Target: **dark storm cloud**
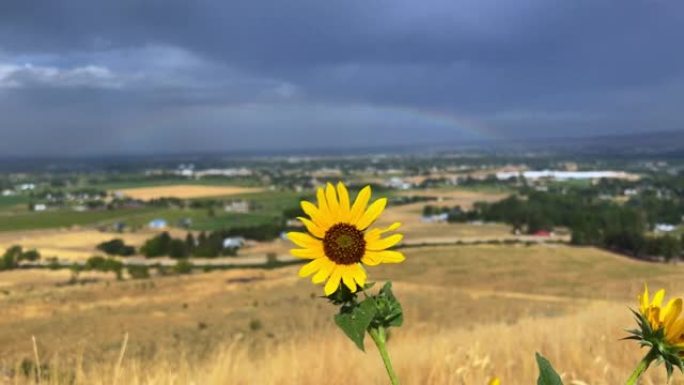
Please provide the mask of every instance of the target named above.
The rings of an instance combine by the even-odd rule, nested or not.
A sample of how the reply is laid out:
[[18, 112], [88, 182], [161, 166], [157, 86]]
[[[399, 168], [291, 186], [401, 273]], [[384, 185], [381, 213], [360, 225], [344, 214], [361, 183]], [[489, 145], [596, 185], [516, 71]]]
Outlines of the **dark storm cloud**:
[[[553, 136], [651, 130], [675, 130], [684, 128], [679, 112], [684, 96], [684, 52], [679, 48], [684, 22], [684, 3], [670, 0], [578, 1], [529, 0], [519, 1], [360, 1], [326, 2], [315, 0], [228, 2], [224, 1], [139, 1], [97, 2], [82, 0], [29, 2], [12, 1], [0, 3], [0, 112], [2, 116], [0, 151], [9, 152], [20, 150], [54, 152], [56, 142], [76, 153], [106, 151], [162, 151], [319, 146], [334, 144], [362, 145], [364, 132], [377, 142], [392, 132], [394, 142], [459, 140], [478, 137], [477, 130], [497, 136]], [[434, 119], [433, 111], [449, 119]]]

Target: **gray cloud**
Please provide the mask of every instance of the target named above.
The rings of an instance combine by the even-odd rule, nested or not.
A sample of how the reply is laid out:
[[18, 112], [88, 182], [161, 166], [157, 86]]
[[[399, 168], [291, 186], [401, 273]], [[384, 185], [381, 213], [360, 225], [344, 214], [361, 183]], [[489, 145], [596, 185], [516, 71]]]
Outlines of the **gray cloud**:
[[199, 150], [317, 146], [360, 146], [371, 141], [398, 144], [419, 140], [452, 141], [492, 137], [556, 136], [655, 130], [683, 130], [679, 109], [684, 98], [684, 52], [678, 48], [684, 17], [684, 3], [667, 0], [581, 0], [572, 2], [541, 0], [506, 2], [488, 0], [374, 1], [322, 2], [314, 0], [232, 2], [167, 0], [100, 2], [82, 0], [46, 1], [38, 2], [5, 2], [0, 5], [0, 111], [2, 115], [0, 153], [36, 151], [57, 153], [66, 149], [75, 153]]

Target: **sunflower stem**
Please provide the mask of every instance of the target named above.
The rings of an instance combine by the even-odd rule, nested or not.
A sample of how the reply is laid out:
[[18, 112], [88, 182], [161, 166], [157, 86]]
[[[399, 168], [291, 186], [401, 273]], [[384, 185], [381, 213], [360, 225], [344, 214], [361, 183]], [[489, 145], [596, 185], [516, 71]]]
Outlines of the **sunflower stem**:
[[387, 336], [386, 331], [384, 327], [381, 326], [376, 328], [370, 328], [368, 331], [370, 335], [375, 343], [381, 356], [390, 380], [391, 385], [400, 385], [399, 380], [393, 368], [391, 360], [386, 346], [387, 340]]
[[639, 379], [643, 373], [647, 370], [650, 365], [657, 357], [658, 353], [656, 348], [652, 348], [649, 352], [639, 363], [627, 381], [625, 385], [636, 385]]

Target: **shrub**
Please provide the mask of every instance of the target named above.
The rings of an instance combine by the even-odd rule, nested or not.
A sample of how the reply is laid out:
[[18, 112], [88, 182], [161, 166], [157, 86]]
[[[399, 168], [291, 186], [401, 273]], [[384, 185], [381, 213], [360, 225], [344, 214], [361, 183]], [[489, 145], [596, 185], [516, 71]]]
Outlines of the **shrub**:
[[103, 242], [98, 245], [97, 249], [102, 251], [109, 255], [113, 255], [130, 256], [135, 254], [135, 247], [126, 245], [122, 239], [117, 238], [109, 241]]
[[178, 274], [189, 274], [192, 272], [194, 265], [190, 262], [187, 260], [179, 260], [174, 267], [174, 272]]
[[146, 279], [150, 277], [149, 270], [148, 266], [142, 265], [128, 265], [127, 268], [129, 275], [134, 279]]

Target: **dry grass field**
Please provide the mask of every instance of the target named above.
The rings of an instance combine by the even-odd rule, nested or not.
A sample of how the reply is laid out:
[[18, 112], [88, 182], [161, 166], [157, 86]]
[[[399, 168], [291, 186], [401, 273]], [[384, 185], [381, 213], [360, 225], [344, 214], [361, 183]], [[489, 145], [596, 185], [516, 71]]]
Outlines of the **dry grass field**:
[[[139, 247], [148, 239], [158, 233], [152, 230], [145, 230], [132, 233], [113, 233], [84, 228], [83, 229], [74, 228], [70, 229], [50, 230], [38, 230], [7, 232], [0, 232], [0, 251], [15, 245], [19, 245], [26, 249], [37, 249], [43, 257], [56, 257], [67, 260], [84, 260], [96, 254], [102, 254], [96, 248], [97, 244], [116, 238], [122, 238], [127, 244]], [[171, 230], [172, 235], [179, 237], [184, 237], [186, 233], [178, 230]]]
[[236, 195], [252, 193], [263, 191], [261, 188], [255, 188], [231, 186], [212, 186], [190, 185], [172, 185], [170, 186], [161, 186], [133, 188], [117, 190], [116, 192], [135, 199], [148, 200], [159, 198], [173, 198], [186, 199]]
[[[236, 270], [139, 281], [114, 282], [103, 276], [86, 285], [62, 285], [68, 278], [44, 271], [38, 280], [25, 271], [1, 273], [0, 304], [0, 372], [7, 384], [34, 383], [15, 370], [22, 360], [35, 361], [31, 336], [36, 336], [39, 360], [46, 365], [43, 384], [254, 384], [258, 385], [385, 384], [381, 361], [370, 345], [368, 355], [359, 351], [330, 325], [334, 309], [318, 297], [320, 288], [296, 277], [296, 267], [273, 270]], [[653, 287], [663, 286], [681, 295], [684, 291], [681, 266], [637, 262], [591, 248], [574, 248], [557, 245], [530, 246], [482, 246], [408, 248], [405, 264], [370, 269], [371, 278], [392, 279], [406, 314], [405, 326], [394, 333], [389, 346], [404, 384], [483, 384], [493, 373], [501, 376], [505, 384], [535, 384], [534, 352], [539, 351], [550, 357], [569, 384], [613, 384], [622, 382], [641, 353], [632, 343], [617, 341], [632, 324], [628, 310], [645, 280]], [[664, 384], [662, 373], [655, 369], [643, 384]], [[117, 365], [124, 333], [130, 334], [121, 366]], [[684, 384], [680, 375], [672, 383]]]

